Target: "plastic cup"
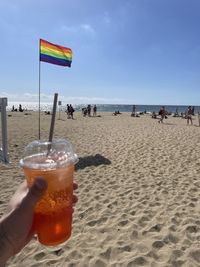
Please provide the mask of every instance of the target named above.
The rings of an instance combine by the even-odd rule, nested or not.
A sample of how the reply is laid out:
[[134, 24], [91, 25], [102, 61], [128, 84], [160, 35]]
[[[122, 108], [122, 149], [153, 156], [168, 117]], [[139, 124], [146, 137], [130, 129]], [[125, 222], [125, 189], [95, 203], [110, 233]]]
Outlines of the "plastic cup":
[[20, 165], [22, 166], [29, 186], [30, 186], [36, 177], [41, 176], [47, 180], [48, 184], [47, 190], [41, 200], [37, 204], [34, 211], [33, 229], [34, 229], [38, 237], [39, 242], [44, 245], [51, 246], [60, 244], [67, 240], [71, 236], [72, 222], [72, 209], [73, 187], [73, 183], [74, 167], [78, 160], [77, 156], [74, 152], [71, 144], [67, 140], [61, 139], [56, 139], [51, 142], [38, 140], [30, 143], [25, 149], [23, 157], [20, 161]]

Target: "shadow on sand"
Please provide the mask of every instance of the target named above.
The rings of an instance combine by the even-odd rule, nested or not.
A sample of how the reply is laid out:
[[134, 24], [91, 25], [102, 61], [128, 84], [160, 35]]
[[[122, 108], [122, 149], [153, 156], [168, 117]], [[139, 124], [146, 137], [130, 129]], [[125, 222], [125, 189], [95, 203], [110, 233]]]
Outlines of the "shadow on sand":
[[79, 161], [76, 165], [76, 170], [80, 169], [84, 169], [85, 167], [92, 166], [106, 165], [110, 165], [111, 163], [112, 162], [108, 159], [99, 154], [94, 155], [96, 156], [91, 156], [81, 157], [80, 156]]
[[162, 124], [169, 125], [177, 125], [177, 124], [165, 122]]

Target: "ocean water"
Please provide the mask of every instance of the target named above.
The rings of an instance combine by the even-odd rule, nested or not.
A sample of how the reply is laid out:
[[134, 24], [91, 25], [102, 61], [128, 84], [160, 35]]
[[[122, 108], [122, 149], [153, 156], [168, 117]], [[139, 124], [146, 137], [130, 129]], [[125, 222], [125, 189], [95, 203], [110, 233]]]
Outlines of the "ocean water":
[[[97, 112], [112, 112], [116, 111], [125, 112], [132, 112], [133, 108], [133, 105], [123, 104], [96, 104], [97, 108]], [[145, 112], [143, 111], [150, 112], [157, 112], [159, 111], [161, 106], [159, 105], [135, 105], [136, 112]], [[174, 112], [178, 111], [178, 113], [184, 112], [186, 111], [188, 106], [184, 105], [165, 105], [165, 109], [169, 112], [175, 113]], [[21, 102], [22, 108], [28, 111], [38, 111], [38, 103], [34, 102]], [[54, 104], [50, 103], [41, 103], [40, 106], [41, 111], [51, 111]], [[13, 106], [18, 109], [19, 107], [19, 103], [17, 102], [10, 102], [8, 101], [7, 111], [11, 111]], [[76, 112], [77, 111], [81, 111], [83, 107], [87, 107], [87, 105], [83, 104], [72, 104]], [[62, 111], [66, 111], [67, 104], [64, 103], [60, 106], [58, 106], [58, 110]], [[197, 113], [200, 112], [200, 106], [194, 106], [194, 110], [196, 114]], [[93, 104], [90, 105], [93, 106]]]

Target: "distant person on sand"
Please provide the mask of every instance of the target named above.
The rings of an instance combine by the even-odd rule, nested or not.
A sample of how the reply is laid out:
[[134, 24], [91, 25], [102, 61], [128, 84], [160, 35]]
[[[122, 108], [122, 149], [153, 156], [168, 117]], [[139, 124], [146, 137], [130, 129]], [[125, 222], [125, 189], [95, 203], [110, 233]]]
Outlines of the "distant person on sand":
[[95, 104], [93, 108], [93, 116], [96, 116], [97, 112], [97, 108]]
[[[9, 204], [7, 213], [0, 219], [0, 266], [4, 267], [8, 259], [16, 254], [28, 244], [34, 234], [32, 227], [34, 211], [34, 207], [41, 198], [45, 192], [48, 186], [46, 180], [41, 177], [36, 177], [36, 178], [29, 190], [25, 181], [19, 187], [11, 199]], [[77, 201], [77, 198], [78, 197], [74, 196], [73, 201], [74, 205]], [[77, 185], [78, 184], [74, 183], [74, 189], [77, 189]]]
[[159, 121], [157, 122], [162, 123], [163, 123], [163, 121], [166, 115], [165, 107], [163, 105], [160, 109], [159, 114], [161, 117]]
[[82, 113], [85, 118], [87, 114], [87, 108], [85, 107], [82, 108]]
[[194, 116], [195, 115], [194, 106], [192, 108], [192, 115]]
[[15, 112], [17, 111], [17, 108], [14, 107], [14, 104], [12, 107], [12, 110], [10, 111]]
[[175, 112], [174, 117], [179, 117], [178, 108], [179, 107], [176, 107], [176, 111]]
[[23, 105], [19, 104], [19, 112], [23, 112], [22, 106]]
[[136, 116], [136, 106], [134, 105], [133, 104], [131, 116], [134, 117]]
[[114, 116], [122, 114], [123, 113], [120, 113], [119, 109], [117, 112], [116, 110], [113, 114]]
[[152, 112], [152, 117], [153, 119], [157, 119], [157, 115], [155, 111]]
[[73, 114], [75, 110], [74, 109], [72, 105], [70, 103], [69, 108], [69, 113], [71, 118], [73, 119]]
[[72, 105], [71, 104], [67, 104], [67, 110], [65, 112], [67, 113], [67, 117], [68, 119], [72, 118], [73, 120], [73, 114], [75, 110], [74, 109]]
[[137, 114], [136, 110], [136, 106], [134, 105], [133, 105], [132, 110], [131, 117], [141, 117]]
[[190, 121], [191, 125], [193, 124], [192, 119], [193, 110], [192, 110], [191, 106], [189, 106], [187, 112], [187, 124], [188, 126]]
[[67, 117], [69, 120], [70, 116], [70, 108], [69, 104], [67, 104], [67, 108], [65, 112], [67, 113]]
[[91, 115], [91, 107], [90, 103], [87, 107], [87, 113], [90, 118]]

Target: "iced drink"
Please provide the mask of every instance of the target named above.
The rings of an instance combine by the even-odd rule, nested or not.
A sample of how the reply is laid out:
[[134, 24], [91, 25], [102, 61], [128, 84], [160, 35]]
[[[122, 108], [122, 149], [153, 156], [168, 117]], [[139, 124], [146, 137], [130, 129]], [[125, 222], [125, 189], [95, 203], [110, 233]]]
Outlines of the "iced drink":
[[72, 222], [72, 208], [73, 186], [73, 182], [74, 166], [77, 161], [77, 156], [73, 151], [71, 144], [67, 141], [63, 139], [53, 140], [53, 142], [35, 141], [31, 143], [26, 147], [23, 159], [19, 162], [23, 168], [29, 186], [31, 185], [36, 176], [43, 176], [48, 181], [48, 187], [46, 192], [35, 208], [33, 227], [37, 234], [40, 242], [45, 245], [51, 245], [49, 246], [60, 244], [69, 238], [71, 234]]

